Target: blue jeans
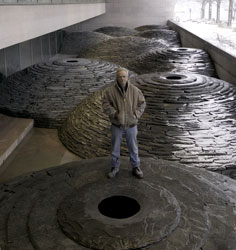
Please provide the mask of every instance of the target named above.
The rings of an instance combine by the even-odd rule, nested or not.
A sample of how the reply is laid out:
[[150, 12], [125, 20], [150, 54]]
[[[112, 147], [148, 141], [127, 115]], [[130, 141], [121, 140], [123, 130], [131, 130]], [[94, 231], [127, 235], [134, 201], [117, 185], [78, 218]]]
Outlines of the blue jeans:
[[137, 134], [137, 126], [131, 127], [132, 128], [123, 129], [113, 125], [111, 125], [112, 141], [112, 166], [115, 167], [119, 167], [120, 163], [120, 148], [123, 136], [125, 136], [130, 157], [130, 162], [133, 168], [138, 167], [139, 167], [140, 163], [140, 160], [138, 154]]

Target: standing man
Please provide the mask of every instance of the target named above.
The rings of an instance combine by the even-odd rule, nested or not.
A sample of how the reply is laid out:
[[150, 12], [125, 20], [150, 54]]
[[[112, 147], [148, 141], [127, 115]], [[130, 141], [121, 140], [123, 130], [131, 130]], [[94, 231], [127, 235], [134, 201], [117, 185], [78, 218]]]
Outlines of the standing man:
[[130, 162], [132, 166], [132, 174], [139, 178], [143, 178], [143, 173], [140, 168], [140, 161], [138, 153], [137, 134], [137, 126], [138, 120], [143, 113], [146, 105], [144, 97], [142, 93], [138, 88], [131, 84], [128, 78], [128, 70], [124, 68], [119, 68], [116, 73], [116, 82], [106, 89], [103, 100], [103, 107], [104, 113], [108, 115], [112, 124], [111, 126], [112, 142], [112, 166], [111, 170], [108, 174], [108, 177], [111, 178], [115, 177], [119, 173], [120, 159], [120, 147], [123, 135], [124, 137], [125, 135], [130, 157]]

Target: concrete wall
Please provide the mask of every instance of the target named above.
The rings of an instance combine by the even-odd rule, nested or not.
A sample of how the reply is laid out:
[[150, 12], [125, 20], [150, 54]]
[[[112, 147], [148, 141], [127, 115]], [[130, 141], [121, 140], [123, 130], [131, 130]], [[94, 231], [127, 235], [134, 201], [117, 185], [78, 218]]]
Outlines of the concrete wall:
[[13, 45], [19, 43], [44, 35], [69, 26], [105, 13], [105, 3], [99, 3], [95, 4], [73, 4], [51, 5], [26, 5], [4, 6], [0, 6], [0, 49], [8, 47]]
[[93, 17], [105, 13], [105, 2], [101, 3], [101, 0], [90, 0], [90, 2], [98, 2], [91, 4], [83, 4], [33, 5], [0, 5], [0, 72], [7, 77], [15, 72], [23, 69], [36, 63], [46, 61], [58, 53], [63, 39], [63, 33], [61, 29], [66, 27]]
[[106, 0], [106, 14], [89, 20], [81, 23], [77, 28], [77, 30], [93, 30], [105, 26], [122, 26], [132, 28], [143, 25], [150, 24], [166, 24], [167, 20], [172, 18], [174, 14], [173, 12], [176, 0], [164, 0], [166, 1], [158, 0]]
[[54, 32], [29, 40], [0, 50], [0, 72], [6, 76], [10, 75], [17, 71], [21, 70], [36, 63], [37, 63], [49, 60], [52, 57], [57, 54], [60, 48], [63, 38], [63, 33], [61, 30]]
[[180, 35], [183, 48], [184, 47], [189, 47], [202, 49], [208, 52], [214, 62], [218, 76], [221, 79], [236, 85], [236, 58], [233, 56], [222, 50], [198, 36], [192, 33], [190, 32], [192, 31], [187, 30], [179, 24], [171, 21], [168, 21], [168, 25], [178, 32]]

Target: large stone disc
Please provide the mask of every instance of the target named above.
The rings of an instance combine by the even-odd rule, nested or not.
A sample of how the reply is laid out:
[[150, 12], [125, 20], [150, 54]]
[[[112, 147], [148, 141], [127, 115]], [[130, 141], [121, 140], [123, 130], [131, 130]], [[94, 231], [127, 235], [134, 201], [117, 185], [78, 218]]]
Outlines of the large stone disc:
[[[141, 180], [132, 176], [128, 158], [122, 158], [119, 176], [113, 180], [107, 179], [106, 175], [110, 168], [110, 158], [96, 158], [77, 162], [73, 162], [60, 166], [29, 174], [0, 185], [0, 249], [17, 250], [53, 250], [75, 250], [90, 249], [111, 250], [138, 249], [161, 250], [212, 250], [221, 249], [234, 250], [236, 245], [235, 230], [236, 217], [235, 215], [236, 189], [235, 181], [215, 173], [178, 164], [149, 158], [141, 159], [145, 179]], [[117, 207], [113, 207], [113, 214], [110, 214], [109, 209], [115, 202]]]

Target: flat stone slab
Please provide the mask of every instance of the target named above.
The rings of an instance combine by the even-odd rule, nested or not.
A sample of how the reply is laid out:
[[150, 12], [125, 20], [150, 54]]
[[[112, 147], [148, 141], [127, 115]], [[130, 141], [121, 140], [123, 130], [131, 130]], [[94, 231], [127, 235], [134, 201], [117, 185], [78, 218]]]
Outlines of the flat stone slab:
[[[105, 157], [73, 162], [23, 176], [9, 182], [0, 185], [0, 247], [5, 250], [34, 249], [42, 250], [57, 249], [63, 250], [92, 249], [116, 250], [127, 249], [173, 250], [212, 250], [221, 249], [234, 250], [236, 244], [235, 229], [236, 217], [235, 212], [236, 198], [236, 182], [230, 178], [204, 170], [188, 167], [183, 165], [161, 160], [146, 158], [141, 159], [141, 166], [144, 173], [144, 179], [140, 180], [132, 176], [130, 164], [128, 158], [121, 158], [120, 174], [113, 179], [107, 179], [107, 173], [110, 169], [110, 159]], [[132, 200], [139, 204], [139, 209], [132, 214], [122, 218], [117, 218], [106, 213], [110, 206], [105, 207], [103, 213], [99, 208], [101, 202], [118, 197]], [[128, 202], [119, 202], [117, 212], [132, 209], [132, 205], [128, 206]]]

